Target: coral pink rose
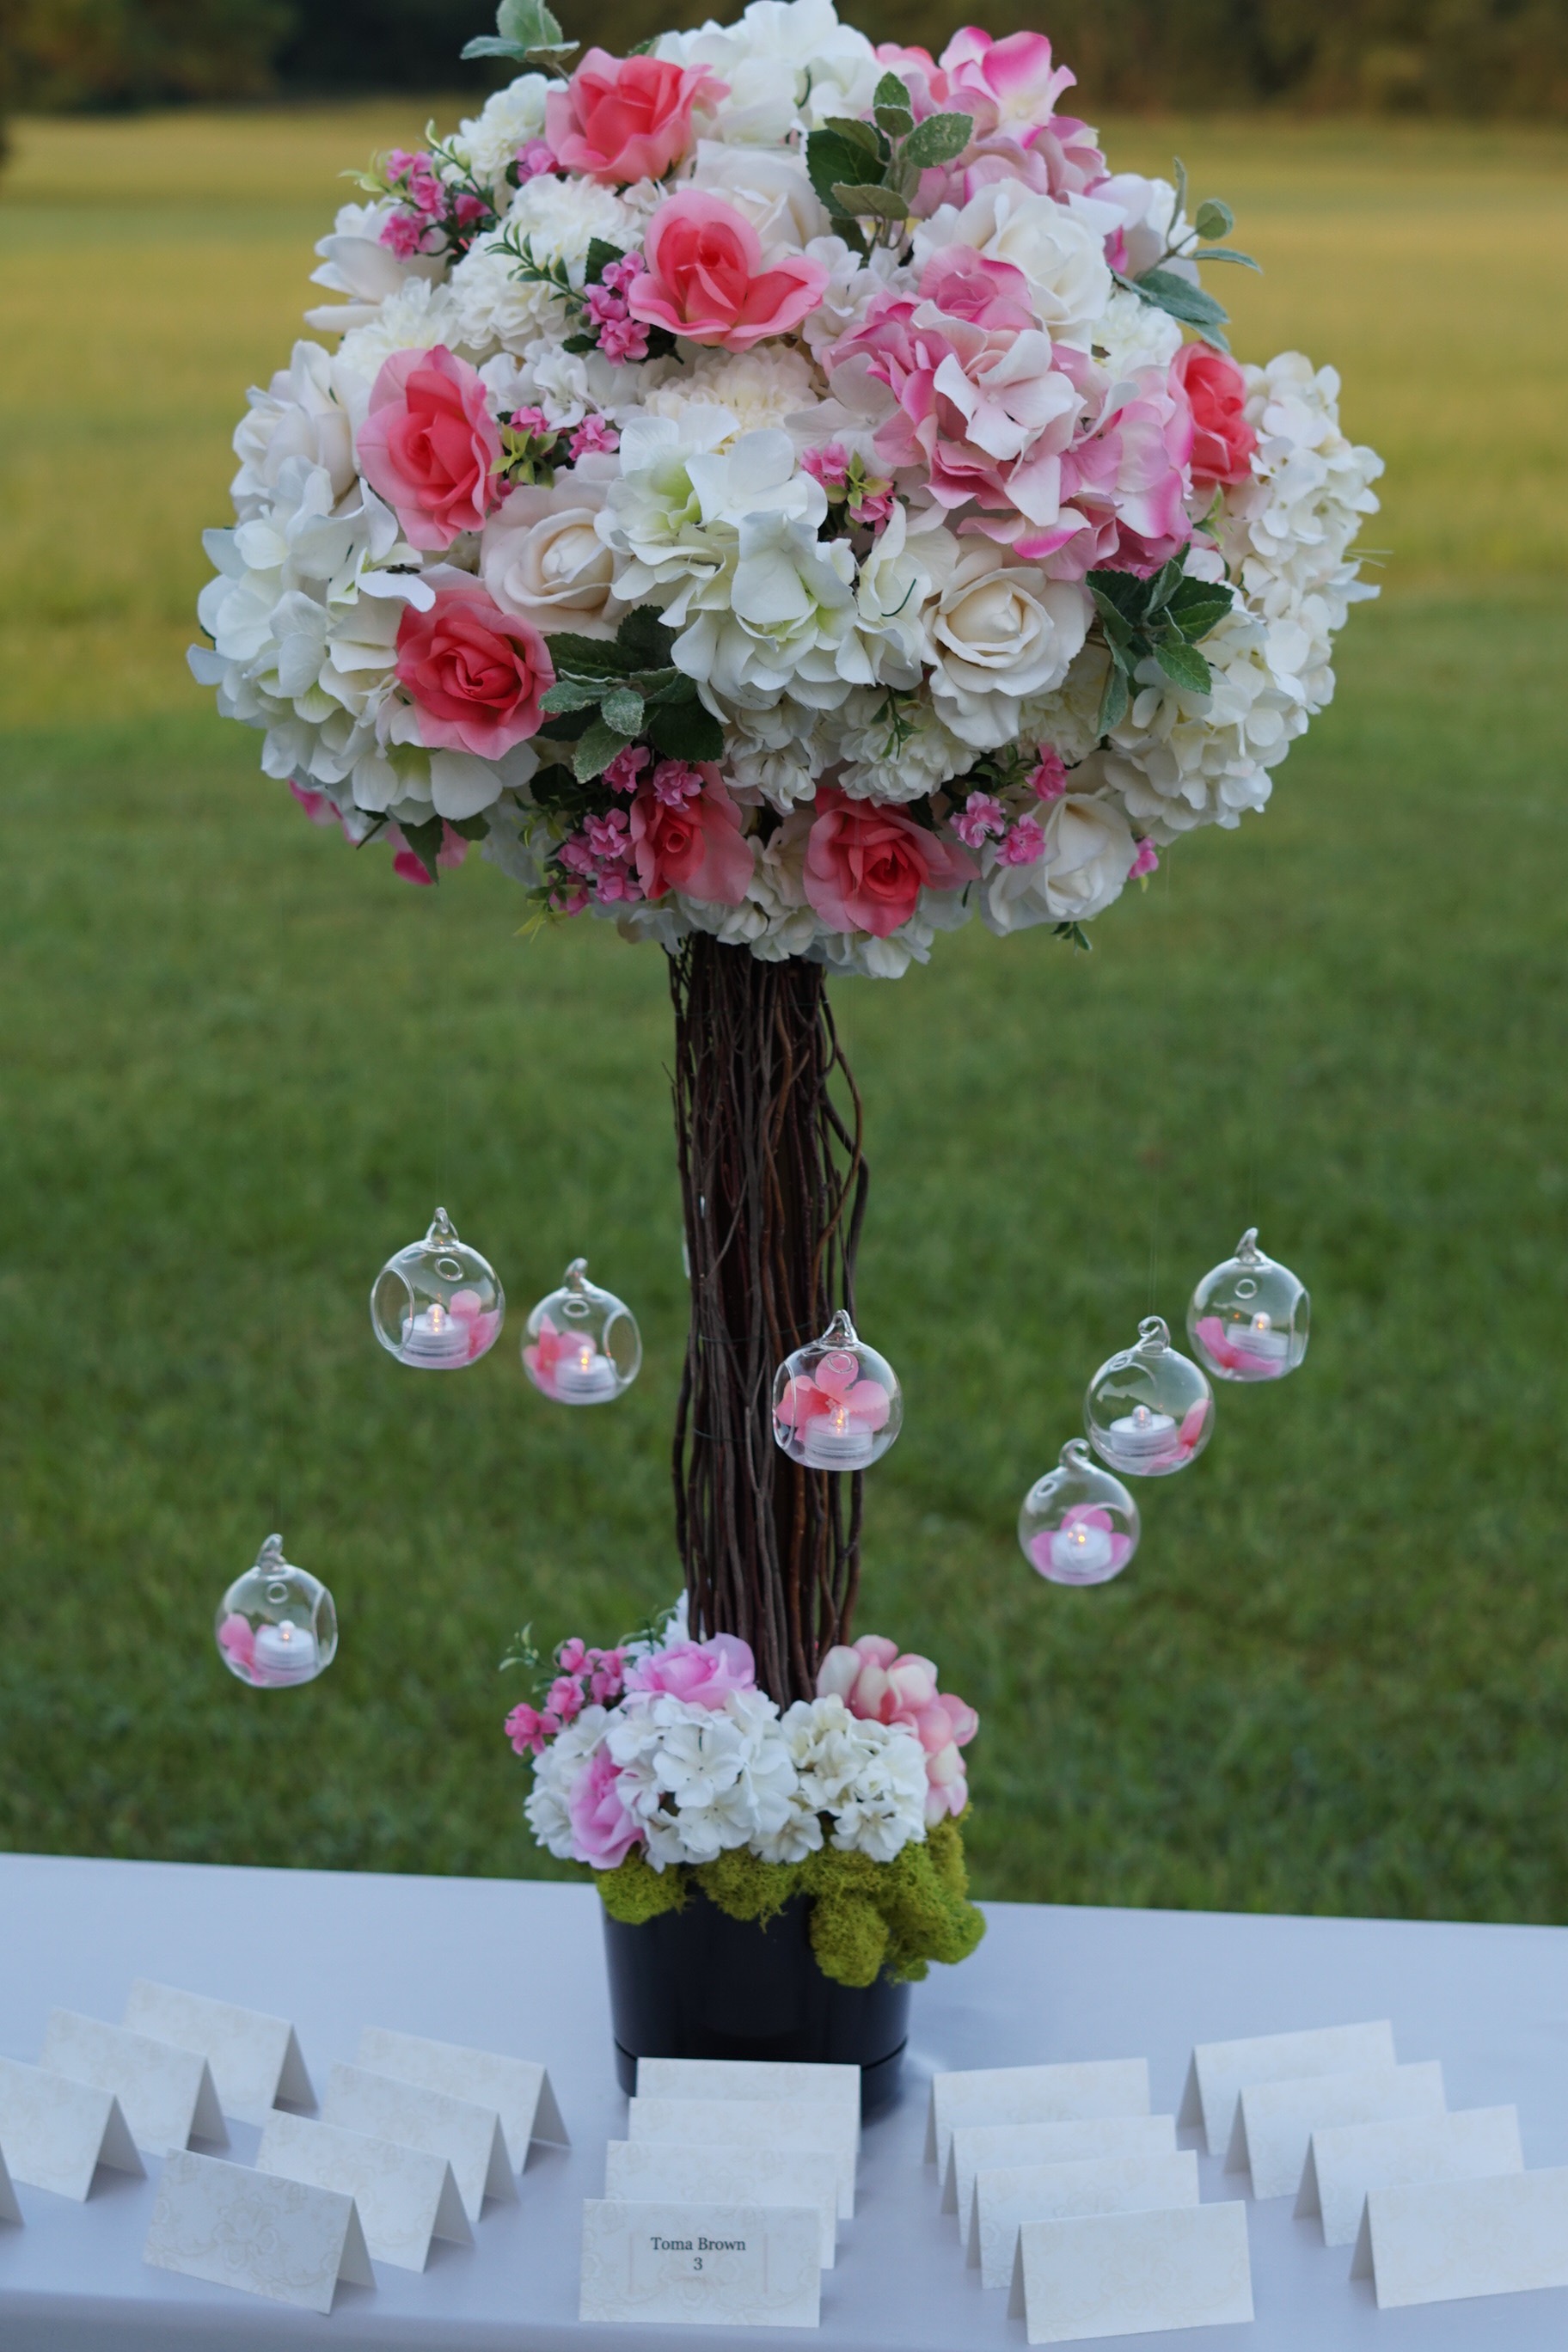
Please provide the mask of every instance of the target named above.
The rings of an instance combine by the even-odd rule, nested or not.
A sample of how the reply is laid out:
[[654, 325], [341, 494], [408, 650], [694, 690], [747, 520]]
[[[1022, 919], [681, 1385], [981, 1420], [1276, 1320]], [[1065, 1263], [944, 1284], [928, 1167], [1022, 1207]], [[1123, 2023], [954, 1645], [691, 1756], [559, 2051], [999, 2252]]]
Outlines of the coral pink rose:
[[376, 379], [356, 444], [359, 467], [374, 490], [391, 505], [409, 542], [420, 550], [445, 550], [460, 532], [479, 530], [505, 493], [493, 475], [501, 455], [500, 434], [486, 404], [485, 388], [475, 370], [440, 344], [428, 351], [398, 351], [385, 361]]
[[647, 784], [636, 793], [630, 814], [630, 835], [638, 878], [646, 899], [658, 900], [674, 887], [696, 899], [735, 907], [743, 901], [754, 870], [752, 846], [742, 832], [742, 817], [713, 765], [702, 763], [703, 788], [699, 794], [671, 804]]
[[1172, 364], [1172, 375], [1190, 406], [1194, 426], [1191, 467], [1194, 483], [1205, 486], [1238, 484], [1248, 479], [1258, 436], [1245, 416], [1246, 383], [1240, 369], [1232, 359], [1200, 342], [1185, 344]]
[[605, 1746], [600, 1745], [579, 1777], [568, 1801], [567, 1810], [578, 1858], [597, 1869], [614, 1869], [645, 1835], [640, 1825], [625, 1806], [618, 1791], [618, 1770]]
[[662, 177], [693, 145], [691, 117], [694, 103], [723, 97], [729, 89], [705, 68], [687, 68], [644, 55], [619, 59], [596, 47], [589, 50], [563, 89], [551, 90], [545, 103], [547, 139], [560, 165], [606, 185]]
[[1050, 121], [1058, 95], [1077, 81], [1068, 68], [1053, 67], [1051, 43], [1042, 35], [1021, 30], [998, 41], [973, 26], [957, 32], [941, 56], [940, 66], [946, 78], [949, 106], [973, 115], [978, 134], [1027, 131]]
[[803, 870], [804, 893], [816, 912], [835, 929], [887, 937], [913, 915], [922, 887], [955, 888], [976, 875], [975, 864], [959, 845], [942, 841], [900, 809], [851, 798], [834, 785], [818, 789]]
[[406, 607], [398, 632], [395, 673], [419, 709], [422, 739], [426, 747], [460, 750], [483, 759], [494, 759], [536, 732], [542, 722], [540, 697], [554, 681], [554, 670], [543, 640], [531, 624], [501, 610], [477, 582], [441, 587], [427, 613]]
[[701, 190], [685, 189], [668, 199], [655, 214], [645, 242], [646, 270], [632, 282], [626, 297], [632, 316], [697, 343], [743, 352], [763, 339], [791, 332], [817, 304], [829, 278], [826, 265], [799, 253], [783, 256], [768, 268], [756, 230], [736, 207]]
[[637, 1662], [626, 1675], [626, 1691], [669, 1695], [685, 1702], [718, 1712], [731, 1695], [755, 1688], [754, 1656], [748, 1643], [737, 1637], [718, 1634], [705, 1643], [682, 1642]]

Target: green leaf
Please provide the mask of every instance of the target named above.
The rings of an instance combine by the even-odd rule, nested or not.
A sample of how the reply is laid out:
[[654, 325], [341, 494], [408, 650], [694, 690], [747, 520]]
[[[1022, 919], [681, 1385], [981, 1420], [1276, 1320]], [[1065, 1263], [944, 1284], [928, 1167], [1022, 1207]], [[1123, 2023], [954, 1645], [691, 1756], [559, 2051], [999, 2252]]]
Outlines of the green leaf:
[[911, 112], [900, 106], [879, 105], [875, 110], [876, 123], [890, 139], [900, 140], [907, 137], [914, 127], [914, 118]]
[[1111, 570], [1095, 570], [1088, 574], [1088, 584], [1102, 612], [1108, 604], [1130, 621], [1137, 622], [1143, 617], [1147, 605], [1148, 583], [1134, 573]]
[[903, 195], [879, 184], [852, 184], [836, 182], [831, 193], [839, 208], [854, 216], [868, 215], [892, 222], [903, 223], [908, 217], [908, 201]]
[[638, 605], [622, 618], [616, 633], [616, 645], [635, 659], [635, 665], [641, 667], [667, 666], [676, 633], [665, 624], [658, 608], [650, 605]]
[[889, 70], [881, 77], [873, 94], [873, 105], [875, 109], [890, 108], [912, 112], [912, 100], [909, 89], [898, 75]]
[[715, 718], [697, 700], [664, 705], [652, 712], [647, 731], [654, 745], [666, 755], [692, 761], [719, 760], [723, 751], [723, 730]]
[[1097, 731], [1101, 735], [1106, 734], [1120, 722], [1129, 708], [1130, 697], [1126, 677], [1121, 667], [1113, 660], [1105, 681], [1097, 723]]
[[888, 152], [887, 141], [879, 135], [874, 124], [857, 118], [833, 117], [826, 120], [823, 127], [826, 131], [838, 136], [850, 145], [860, 148], [882, 160], [886, 158]]
[[607, 241], [595, 236], [590, 240], [584, 265], [585, 282], [599, 283], [604, 270], [608, 266], [624, 258], [624, 249]]
[[497, 14], [498, 33], [524, 49], [562, 45], [563, 40], [563, 26], [544, 0], [500, 0]]
[[1218, 199], [1206, 199], [1198, 206], [1194, 224], [1198, 237], [1205, 241], [1214, 241], [1227, 236], [1235, 226], [1235, 215], [1229, 205]]
[[588, 708], [597, 707], [605, 690], [604, 684], [561, 677], [541, 698], [540, 708], [546, 714], [552, 716], [567, 714]]
[[835, 183], [853, 183], [864, 172], [867, 150], [826, 128], [811, 132], [806, 144], [807, 171], [815, 192], [829, 210], [837, 210], [831, 191]]
[[418, 824], [403, 824], [400, 828], [406, 843], [424, 866], [432, 882], [438, 882], [438, 857], [444, 840], [442, 821], [438, 817]]
[[1183, 323], [1193, 326], [1203, 339], [1223, 351], [1229, 348], [1222, 330], [1228, 315], [1212, 296], [1184, 278], [1163, 269], [1154, 269], [1137, 280], [1126, 281], [1143, 301], [1162, 310]]
[[1188, 176], [1184, 164], [1179, 157], [1173, 157], [1173, 165], [1174, 179], [1174, 202], [1173, 209], [1173, 218], [1179, 217], [1185, 209], [1188, 188]]
[[625, 746], [626, 737], [600, 719], [589, 725], [574, 747], [573, 763], [574, 771], [579, 782], [587, 782], [597, 777]]
[[1175, 684], [1190, 690], [1206, 694], [1212, 690], [1212, 673], [1205, 656], [1184, 639], [1173, 638], [1167, 635], [1157, 644], [1154, 649], [1157, 664]]
[[1262, 275], [1262, 267], [1252, 256], [1236, 249], [1214, 246], [1203, 254], [1202, 258], [1205, 262], [1219, 262], [1243, 266]]
[[1184, 554], [1179, 553], [1170, 559], [1146, 584], [1146, 609], [1151, 616], [1163, 611], [1179, 587], [1184, 576]]
[[1225, 583], [1186, 579], [1167, 607], [1167, 619], [1190, 644], [1199, 641], [1233, 608], [1234, 592]]
[[460, 59], [465, 61], [490, 58], [505, 58], [510, 59], [521, 59], [525, 54], [516, 43], [493, 36], [475, 37], [467, 42], [459, 53]]
[[562, 806], [576, 807], [581, 798], [581, 789], [571, 769], [561, 761], [553, 761], [537, 772], [528, 785], [528, 795], [537, 806], [548, 810]]
[[601, 706], [601, 713], [604, 722], [629, 740], [642, 730], [645, 716], [644, 698], [630, 686], [615, 685], [605, 693]]
[[448, 828], [469, 842], [479, 842], [487, 838], [489, 830], [488, 819], [482, 815], [473, 817], [444, 820]]
[[1054, 936], [1068, 942], [1075, 950], [1087, 953], [1092, 952], [1092, 942], [1079, 923], [1076, 921], [1063, 921], [1055, 926]]
[[563, 632], [546, 636], [546, 645], [558, 675], [597, 677], [624, 676], [640, 665], [623, 647], [615, 642]]
[[918, 124], [904, 143], [901, 159], [922, 169], [949, 162], [963, 152], [973, 135], [973, 117], [958, 111], [932, 114]]

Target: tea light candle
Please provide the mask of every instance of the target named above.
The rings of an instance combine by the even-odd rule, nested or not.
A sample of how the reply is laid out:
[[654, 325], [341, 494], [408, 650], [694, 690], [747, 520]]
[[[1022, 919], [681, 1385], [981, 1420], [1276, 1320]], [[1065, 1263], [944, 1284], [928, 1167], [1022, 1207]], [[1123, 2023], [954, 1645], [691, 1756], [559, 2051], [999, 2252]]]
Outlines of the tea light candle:
[[1112, 1420], [1108, 1435], [1118, 1457], [1129, 1466], [1155, 1459], [1173, 1451], [1176, 1425], [1173, 1416], [1139, 1403], [1131, 1413]]
[[1290, 1332], [1274, 1328], [1268, 1314], [1261, 1311], [1244, 1320], [1227, 1323], [1224, 1334], [1228, 1344], [1248, 1356], [1263, 1360], [1283, 1362], [1289, 1356]]
[[438, 1300], [404, 1322], [402, 1353], [405, 1360], [431, 1366], [467, 1361], [469, 1336], [467, 1321], [451, 1314]]
[[1049, 1546], [1049, 1558], [1053, 1573], [1069, 1577], [1084, 1578], [1101, 1573], [1111, 1565], [1114, 1554], [1110, 1531], [1080, 1521], [1052, 1532]]
[[552, 1370], [556, 1392], [563, 1400], [576, 1402], [592, 1402], [616, 1394], [620, 1381], [613, 1359], [598, 1350], [592, 1339], [584, 1334], [574, 1344], [572, 1351], [560, 1356]]
[[826, 1415], [812, 1415], [802, 1433], [802, 1454], [808, 1466], [836, 1470], [853, 1469], [871, 1460], [875, 1444], [874, 1433], [863, 1425], [855, 1424], [844, 1405], [835, 1405]]
[[313, 1678], [318, 1667], [318, 1647], [311, 1630], [285, 1622], [258, 1628], [256, 1634], [251, 1671], [258, 1681], [283, 1685]]

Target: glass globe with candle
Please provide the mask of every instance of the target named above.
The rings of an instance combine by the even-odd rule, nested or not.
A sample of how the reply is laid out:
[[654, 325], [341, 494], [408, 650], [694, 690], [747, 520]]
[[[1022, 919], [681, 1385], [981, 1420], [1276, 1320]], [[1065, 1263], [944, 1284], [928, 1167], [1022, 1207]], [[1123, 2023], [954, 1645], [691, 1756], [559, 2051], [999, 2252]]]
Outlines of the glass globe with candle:
[[1211, 1270], [1197, 1285], [1186, 1311], [1187, 1330], [1202, 1363], [1213, 1376], [1230, 1381], [1258, 1381], [1282, 1379], [1301, 1362], [1308, 1346], [1310, 1299], [1305, 1287], [1289, 1268], [1268, 1258], [1258, 1247], [1257, 1228], [1247, 1229], [1232, 1257]]
[[403, 1364], [426, 1370], [460, 1369], [477, 1360], [493, 1345], [502, 1328], [505, 1302], [501, 1286], [488, 1260], [460, 1241], [444, 1208], [438, 1207], [426, 1236], [395, 1254], [380, 1271], [371, 1295], [372, 1323], [380, 1343]]
[[632, 1312], [618, 1297], [587, 1280], [587, 1260], [579, 1257], [569, 1265], [562, 1286], [540, 1301], [529, 1317], [521, 1349], [522, 1365], [535, 1389], [553, 1401], [571, 1405], [592, 1405], [612, 1401], [625, 1392], [637, 1375], [643, 1355], [640, 1333]]
[[333, 1661], [339, 1639], [332, 1595], [320, 1580], [285, 1559], [279, 1535], [268, 1536], [254, 1565], [229, 1587], [215, 1616], [215, 1635], [223, 1662], [238, 1679], [257, 1688], [280, 1688], [313, 1681]]
[[1065, 1585], [1094, 1585], [1111, 1580], [1127, 1566], [1137, 1548], [1141, 1529], [1138, 1507], [1121, 1481], [1096, 1465], [1083, 1438], [1072, 1438], [1063, 1447], [1057, 1466], [1035, 1482], [1025, 1497], [1018, 1517], [1018, 1538], [1026, 1559], [1047, 1580]]
[[775, 1373], [773, 1402], [774, 1442], [794, 1460], [814, 1469], [858, 1472], [881, 1457], [895, 1442], [901, 1425], [902, 1402], [900, 1381], [888, 1360], [859, 1339], [848, 1314], [840, 1310], [819, 1339], [791, 1353]]
[[1159, 1316], [1142, 1320], [1138, 1345], [1117, 1353], [1100, 1367], [1086, 1391], [1084, 1411], [1086, 1432], [1097, 1455], [1121, 1475], [1157, 1476], [1174, 1474], [1197, 1457], [1212, 1433], [1215, 1399], [1199, 1365], [1171, 1347], [1168, 1327]]

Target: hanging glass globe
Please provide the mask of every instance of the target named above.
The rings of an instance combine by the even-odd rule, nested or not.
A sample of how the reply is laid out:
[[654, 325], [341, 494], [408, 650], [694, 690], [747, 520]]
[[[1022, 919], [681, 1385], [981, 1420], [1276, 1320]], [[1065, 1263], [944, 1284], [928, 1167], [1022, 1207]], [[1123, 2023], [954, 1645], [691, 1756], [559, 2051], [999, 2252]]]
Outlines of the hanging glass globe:
[[774, 1440], [793, 1460], [814, 1468], [837, 1471], [859, 1471], [883, 1455], [897, 1439], [902, 1418], [901, 1388], [888, 1360], [858, 1339], [848, 1314], [840, 1309], [819, 1339], [793, 1352], [775, 1373], [773, 1402]]
[[562, 1286], [539, 1301], [529, 1317], [521, 1353], [524, 1368], [533, 1386], [551, 1400], [571, 1405], [591, 1405], [611, 1401], [624, 1393], [637, 1377], [642, 1360], [642, 1344], [636, 1318], [621, 1298], [586, 1280], [587, 1260], [578, 1257], [568, 1266]]
[[215, 1634], [223, 1661], [238, 1679], [257, 1688], [283, 1687], [312, 1681], [331, 1664], [338, 1643], [336, 1611], [331, 1592], [316, 1577], [285, 1560], [279, 1535], [268, 1536], [253, 1566], [228, 1588], [215, 1617]]
[[1232, 1257], [1211, 1270], [1196, 1286], [1186, 1313], [1187, 1330], [1202, 1363], [1215, 1377], [1234, 1381], [1272, 1381], [1285, 1377], [1303, 1360], [1309, 1339], [1310, 1298], [1307, 1290], [1289, 1268], [1268, 1258], [1258, 1246], [1257, 1228], [1247, 1229]]
[[371, 1317], [378, 1340], [404, 1364], [421, 1369], [444, 1370], [464, 1368], [486, 1353], [499, 1337], [504, 1318], [504, 1293], [489, 1262], [460, 1241], [444, 1208], [438, 1207], [426, 1234], [391, 1257], [378, 1276], [371, 1295]]
[[1096, 1465], [1083, 1439], [1075, 1437], [1064, 1445], [1057, 1466], [1038, 1479], [1027, 1492], [1018, 1516], [1018, 1538], [1026, 1559], [1045, 1579], [1064, 1585], [1098, 1585], [1118, 1575], [1132, 1558], [1140, 1539], [1140, 1516], [1134, 1500], [1120, 1480]]
[[1098, 1455], [1118, 1474], [1142, 1476], [1168, 1475], [1186, 1466], [1204, 1449], [1213, 1430], [1214, 1396], [1200, 1367], [1171, 1347], [1168, 1327], [1159, 1316], [1142, 1320], [1138, 1345], [1110, 1357], [1096, 1372], [1085, 1394], [1084, 1415], [1089, 1441]]

